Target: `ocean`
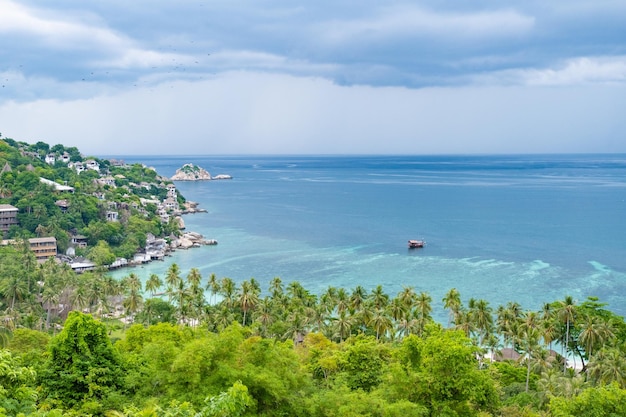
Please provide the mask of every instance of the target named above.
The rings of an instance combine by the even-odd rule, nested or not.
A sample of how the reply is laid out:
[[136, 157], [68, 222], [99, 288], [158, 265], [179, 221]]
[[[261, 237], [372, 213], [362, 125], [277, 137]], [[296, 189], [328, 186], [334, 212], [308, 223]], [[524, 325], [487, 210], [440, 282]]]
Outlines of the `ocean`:
[[[562, 299], [569, 294], [581, 303], [589, 296], [596, 296], [618, 315], [626, 315], [626, 155], [395, 156], [115, 156], [129, 163], [142, 162], [168, 178], [185, 163], [194, 163], [214, 174], [230, 174], [234, 179], [202, 182], [175, 182], [179, 192], [209, 212], [184, 216], [187, 230], [198, 232], [220, 244], [176, 252], [165, 261], [113, 272], [117, 278], [133, 272], [145, 280], [152, 272], [163, 276], [174, 261], [181, 267], [183, 275], [196, 266], [206, 281], [211, 273], [240, 282], [253, 277], [266, 289], [271, 279], [278, 276], [286, 283], [297, 281], [317, 295], [330, 286], [352, 289], [359, 284], [369, 290], [380, 284], [390, 296], [409, 286], [433, 296], [433, 316], [444, 323], [448, 317], [441, 300], [449, 289], [457, 287], [465, 303], [471, 298], [486, 299], [493, 308], [514, 300], [525, 309], [539, 310], [544, 303]], [[424, 249], [407, 249], [408, 239], [425, 239]]]

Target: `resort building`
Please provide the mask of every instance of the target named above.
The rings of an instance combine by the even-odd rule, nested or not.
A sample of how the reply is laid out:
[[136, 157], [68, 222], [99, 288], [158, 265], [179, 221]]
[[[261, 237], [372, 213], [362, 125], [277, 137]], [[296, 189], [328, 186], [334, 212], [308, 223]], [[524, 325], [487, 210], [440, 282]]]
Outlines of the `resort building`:
[[17, 217], [18, 209], [11, 205], [7, 204], [0, 204], [0, 233], [4, 233], [8, 231], [11, 226], [19, 224], [18, 223]]
[[30, 248], [34, 253], [36, 257], [38, 262], [45, 262], [48, 258], [52, 257], [56, 257], [57, 253], [57, 243], [55, 237], [45, 237], [41, 238], [35, 238], [29, 239]]
[[[57, 253], [57, 243], [55, 237], [45, 237], [41, 238], [32, 238], [28, 240], [30, 249], [35, 255], [37, 261], [41, 263], [45, 262], [48, 258], [52, 257], [56, 257]], [[17, 242], [14, 240], [2, 240], [1, 243], [3, 245], [13, 245]]]

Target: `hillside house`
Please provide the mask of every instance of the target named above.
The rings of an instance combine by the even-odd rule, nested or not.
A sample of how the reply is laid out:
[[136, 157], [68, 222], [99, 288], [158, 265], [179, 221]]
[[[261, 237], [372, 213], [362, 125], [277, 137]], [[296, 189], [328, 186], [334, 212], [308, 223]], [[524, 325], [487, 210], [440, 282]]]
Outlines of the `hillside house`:
[[78, 161], [79, 162], [69, 163], [67, 167], [72, 168], [79, 174], [85, 171], [85, 167], [83, 163]]
[[100, 167], [98, 162], [94, 160], [91, 159], [84, 162], [85, 168], [88, 169], [98, 171], [100, 170]]
[[0, 233], [4, 233], [8, 231], [11, 226], [18, 224], [17, 215], [19, 210], [15, 207], [11, 205], [7, 204], [0, 204]]
[[82, 248], [86, 248], [88, 245], [88, 238], [85, 236], [77, 234], [78, 235], [72, 235], [71, 238], [71, 245], [75, 247]]

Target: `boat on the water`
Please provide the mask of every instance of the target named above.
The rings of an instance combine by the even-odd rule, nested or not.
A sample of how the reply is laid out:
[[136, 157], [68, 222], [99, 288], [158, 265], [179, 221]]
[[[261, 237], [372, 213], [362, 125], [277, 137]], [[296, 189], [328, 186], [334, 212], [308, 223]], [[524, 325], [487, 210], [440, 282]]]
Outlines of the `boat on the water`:
[[408, 246], [410, 249], [417, 248], [423, 248], [425, 244], [425, 241], [423, 240], [409, 240], [408, 242]]

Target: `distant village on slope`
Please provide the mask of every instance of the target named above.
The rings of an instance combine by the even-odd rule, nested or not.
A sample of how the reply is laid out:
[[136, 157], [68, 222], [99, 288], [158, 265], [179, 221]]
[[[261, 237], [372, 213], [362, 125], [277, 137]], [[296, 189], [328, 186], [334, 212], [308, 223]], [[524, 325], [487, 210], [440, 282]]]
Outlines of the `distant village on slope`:
[[[229, 179], [233, 177], [223, 174], [212, 178], [205, 169], [187, 163], [169, 180], [158, 175], [154, 169], [140, 164], [127, 165], [124, 161], [113, 159], [84, 158], [75, 148], [68, 148], [71, 152], [59, 144], [43, 154], [41, 150], [49, 147], [41, 142], [31, 145], [5, 138], [0, 140], [0, 151], [8, 145], [19, 151], [19, 156], [7, 157], [0, 172], [0, 235], [4, 246], [27, 241], [38, 262], [42, 263], [52, 257], [71, 266], [74, 271], [83, 272], [100, 266], [110, 269], [141, 264], [155, 260], [161, 260], [172, 251], [180, 248], [184, 249], [209, 244], [216, 244], [216, 240], [205, 240], [202, 235], [192, 232], [181, 232], [186, 228], [181, 214], [204, 212], [196, 203], [185, 200], [171, 181]], [[20, 224], [20, 218], [33, 226], [32, 217], [42, 215], [21, 200], [10, 205], [14, 192], [22, 192], [15, 183], [25, 172], [37, 175], [39, 182], [52, 197], [54, 206], [48, 209], [48, 215], [63, 215], [72, 210], [81, 211], [80, 203], [74, 193], [83, 193], [96, 203], [101, 223], [128, 223], [131, 216], [147, 220], [158, 219], [162, 225], [163, 234], [148, 232], [131, 258], [116, 256], [110, 263], [102, 264], [90, 258], [90, 243], [94, 243], [93, 237], [86, 236], [75, 228], [62, 231], [67, 234], [67, 243], [60, 248], [56, 237], [49, 233], [51, 228], [38, 223], [34, 231], [35, 237], [19, 238], [29, 226]], [[75, 182], [79, 189], [57, 179], [73, 177], [74, 173], [79, 179], [88, 178], [89, 182]], [[142, 181], [134, 182], [130, 180], [131, 173], [147, 172]], [[52, 173], [55, 180], [43, 176], [46, 172]], [[41, 162], [50, 167], [43, 169]], [[45, 220], [36, 219], [45, 224]]]

